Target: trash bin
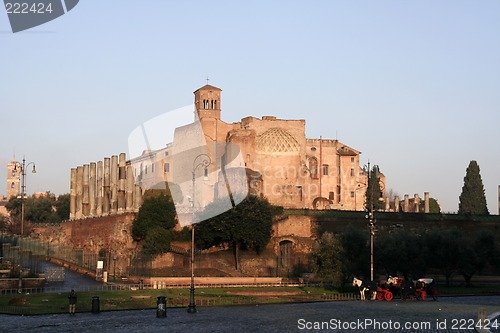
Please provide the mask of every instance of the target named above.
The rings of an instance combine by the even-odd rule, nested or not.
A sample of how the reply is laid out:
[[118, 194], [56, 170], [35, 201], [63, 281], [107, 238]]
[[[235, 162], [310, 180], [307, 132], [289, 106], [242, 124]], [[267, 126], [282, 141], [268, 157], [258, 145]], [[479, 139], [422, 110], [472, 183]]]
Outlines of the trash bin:
[[156, 314], [158, 318], [166, 317], [167, 316], [166, 309], [166, 296], [158, 296], [157, 299], [157, 310]]
[[99, 313], [100, 311], [100, 301], [98, 296], [92, 296], [92, 313]]

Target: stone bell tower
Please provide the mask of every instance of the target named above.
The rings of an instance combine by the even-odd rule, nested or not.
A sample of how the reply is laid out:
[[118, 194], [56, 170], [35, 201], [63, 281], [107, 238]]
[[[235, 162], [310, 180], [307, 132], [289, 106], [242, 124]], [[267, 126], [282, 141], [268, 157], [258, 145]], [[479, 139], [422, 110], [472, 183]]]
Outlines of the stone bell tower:
[[194, 91], [195, 99], [195, 106], [197, 114], [198, 119], [209, 118], [220, 120], [221, 106], [221, 89], [208, 84]]
[[7, 166], [7, 199], [10, 199], [12, 196], [17, 197], [20, 193], [20, 179], [21, 169], [17, 162], [14, 159], [13, 161], [9, 162]]

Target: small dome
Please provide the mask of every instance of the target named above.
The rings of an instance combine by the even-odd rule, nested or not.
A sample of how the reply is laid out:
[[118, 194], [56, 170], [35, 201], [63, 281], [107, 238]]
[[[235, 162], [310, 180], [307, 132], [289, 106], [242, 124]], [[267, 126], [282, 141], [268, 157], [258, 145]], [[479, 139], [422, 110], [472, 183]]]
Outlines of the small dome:
[[257, 139], [257, 143], [256, 147], [259, 152], [268, 153], [296, 153], [300, 151], [300, 146], [296, 139], [288, 132], [281, 128], [271, 128], [260, 135]]

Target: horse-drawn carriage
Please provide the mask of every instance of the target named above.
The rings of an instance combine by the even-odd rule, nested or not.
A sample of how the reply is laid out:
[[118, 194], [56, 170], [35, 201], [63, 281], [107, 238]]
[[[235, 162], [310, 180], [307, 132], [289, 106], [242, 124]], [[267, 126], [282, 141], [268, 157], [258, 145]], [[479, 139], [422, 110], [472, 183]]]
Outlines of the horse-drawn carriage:
[[381, 280], [377, 285], [377, 294], [376, 296], [377, 300], [381, 301], [386, 300], [386, 301], [390, 301], [393, 299], [395, 290], [394, 291], [394, 287], [384, 280]]
[[411, 299], [422, 300], [426, 300], [428, 295], [432, 295], [434, 301], [437, 301], [437, 289], [434, 281], [430, 278], [423, 278], [419, 279], [415, 282], [411, 280], [407, 280], [397, 277], [390, 277], [386, 280], [382, 280], [377, 283], [371, 283], [355, 278], [353, 280], [353, 286], [359, 286], [362, 301], [366, 299], [366, 293], [372, 294], [371, 295], [370, 299], [374, 300], [375, 299], [382, 301], [391, 301], [396, 296], [400, 296], [402, 300]]
[[432, 296], [433, 300], [437, 301], [438, 297], [437, 286], [436, 288], [435, 282], [433, 279], [429, 278], [422, 278], [417, 280], [416, 285], [416, 293], [418, 298], [422, 300], [426, 300], [428, 295]]

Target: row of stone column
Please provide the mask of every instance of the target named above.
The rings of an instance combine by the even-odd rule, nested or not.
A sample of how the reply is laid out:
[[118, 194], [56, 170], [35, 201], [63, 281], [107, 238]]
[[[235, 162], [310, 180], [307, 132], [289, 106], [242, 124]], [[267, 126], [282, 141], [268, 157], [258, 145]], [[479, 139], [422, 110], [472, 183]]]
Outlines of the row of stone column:
[[[409, 194], [405, 194], [403, 204], [401, 208], [403, 212], [416, 212], [416, 213], [420, 212], [420, 207], [421, 199], [418, 194], [414, 194], [413, 202], [410, 204]], [[429, 192], [424, 192], [424, 213], [430, 213], [430, 201]], [[399, 196], [395, 196], [394, 201], [394, 211], [399, 213], [400, 209], [400, 200]], [[387, 200], [386, 205], [390, 204]], [[390, 208], [386, 207], [388, 211], [388, 209]]]
[[126, 154], [122, 153], [118, 156], [114, 155], [110, 158], [106, 157], [103, 161], [93, 162], [71, 169], [70, 194], [70, 219], [105, 216], [137, 211], [142, 203], [142, 190], [135, 182], [132, 166], [126, 162]]

